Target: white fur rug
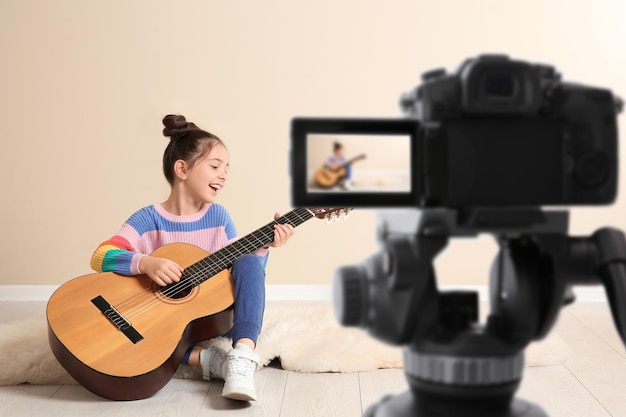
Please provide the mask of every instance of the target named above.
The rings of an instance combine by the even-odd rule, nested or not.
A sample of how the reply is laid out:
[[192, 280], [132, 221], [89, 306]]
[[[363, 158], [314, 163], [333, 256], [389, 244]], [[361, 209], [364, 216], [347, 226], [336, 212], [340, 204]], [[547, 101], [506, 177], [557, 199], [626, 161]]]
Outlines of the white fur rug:
[[[379, 342], [360, 329], [342, 327], [336, 321], [332, 307], [329, 303], [320, 302], [288, 303], [274, 302], [267, 305], [262, 332], [258, 340], [257, 351], [261, 359], [260, 368], [267, 366], [274, 358], [279, 358], [283, 369], [299, 372], [354, 372], [388, 368], [402, 368], [402, 349]], [[0, 324], [0, 385], [14, 385], [23, 383], [38, 384], [76, 384], [56, 360], [48, 344], [46, 319], [26, 319]], [[563, 363], [568, 353], [562, 351], [564, 345], [557, 334], [545, 341], [531, 344], [526, 351], [526, 366], [545, 366]], [[185, 379], [201, 379], [200, 369], [181, 365], [174, 377]], [[218, 345], [230, 349], [231, 340], [219, 337], [202, 343], [206, 345]]]
[[[359, 329], [342, 327], [337, 323], [332, 308], [328, 303], [310, 302], [297, 304], [276, 302], [267, 305], [262, 332], [259, 338], [256, 350], [261, 359], [260, 367], [266, 366], [275, 358], [280, 358], [283, 369], [300, 372], [353, 372], [389, 368], [402, 368], [402, 350], [379, 342]], [[56, 360], [48, 344], [46, 319], [25, 319], [0, 325], [0, 385], [13, 385], [22, 383], [39, 384], [71, 384], [75, 383]], [[181, 365], [174, 378], [201, 379], [200, 369]], [[232, 341], [224, 338], [215, 338], [203, 344], [216, 344], [228, 349]]]

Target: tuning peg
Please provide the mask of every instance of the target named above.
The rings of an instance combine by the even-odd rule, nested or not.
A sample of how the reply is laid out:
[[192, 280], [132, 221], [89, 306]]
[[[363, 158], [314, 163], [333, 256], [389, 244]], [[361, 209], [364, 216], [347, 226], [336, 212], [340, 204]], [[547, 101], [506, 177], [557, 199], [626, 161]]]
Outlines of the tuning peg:
[[350, 210], [351, 209], [344, 208], [342, 209], [335, 209], [332, 211], [325, 214], [322, 218], [325, 219], [325, 223], [328, 224], [342, 220], [347, 216]]

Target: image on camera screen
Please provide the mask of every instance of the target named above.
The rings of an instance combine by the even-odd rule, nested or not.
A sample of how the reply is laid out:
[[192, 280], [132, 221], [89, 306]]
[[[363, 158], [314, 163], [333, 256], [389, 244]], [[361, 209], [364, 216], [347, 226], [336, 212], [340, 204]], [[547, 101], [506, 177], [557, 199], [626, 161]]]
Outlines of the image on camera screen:
[[411, 135], [392, 135], [307, 133], [306, 138], [306, 159], [307, 193], [318, 193], [338, 192], [343, 193], [411, 193]]

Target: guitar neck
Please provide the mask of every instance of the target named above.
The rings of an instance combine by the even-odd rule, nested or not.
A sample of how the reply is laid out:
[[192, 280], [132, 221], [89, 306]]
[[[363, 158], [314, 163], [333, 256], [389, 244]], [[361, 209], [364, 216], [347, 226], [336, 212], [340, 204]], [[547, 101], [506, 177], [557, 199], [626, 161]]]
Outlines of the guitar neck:
[[193, 279], [195, 285], [198, 285], [225, 269], [230, 268], [236, 259], [240, 256], [254, 252], [272, 242], [274, 238], [274, 226], [277, 224], [289, 224], [296, 227], [302, 224], [315, 216], [308, 208], [297, 208], [217, 251], [186, 268], [183, 277], [184, 280], [186, 275], [189, 279]]
[[363, 155], [361, 155], [351, 159], [343, 164], [342, 164], [340, 168], [343, 168], [348, 166], [361, 159], [363, 159], [366, 157]]

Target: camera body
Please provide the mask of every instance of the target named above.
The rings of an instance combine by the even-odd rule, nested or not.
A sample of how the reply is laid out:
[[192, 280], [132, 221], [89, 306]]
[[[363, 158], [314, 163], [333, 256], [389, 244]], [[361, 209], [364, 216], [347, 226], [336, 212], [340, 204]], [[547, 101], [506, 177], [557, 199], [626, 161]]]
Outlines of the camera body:
[[[617, 117], [621, 104], [610, 90], [563, 82], [553, 67], [512, 60], [504, 55], [484, 55], [465, 60], [454, 74], [439, 69], [422, 74], [422, 83], [402, 96], [400, 104], [406, 117], [401, 119], [293, 118], [291, 141], [292, 198], [294, 206], [411, 207], [445, 207], [449, 208], [584, 205], [612, 204], [616, 196], [618, 170]], [[324, 162], [323, 152], [331, 153], [330, 142], [346, 144], [346, 151], [355, 155], [367, 151], [366, 161], [353, 164], [354, 187], [340, 190], [316, 187], [314, 174]]]

